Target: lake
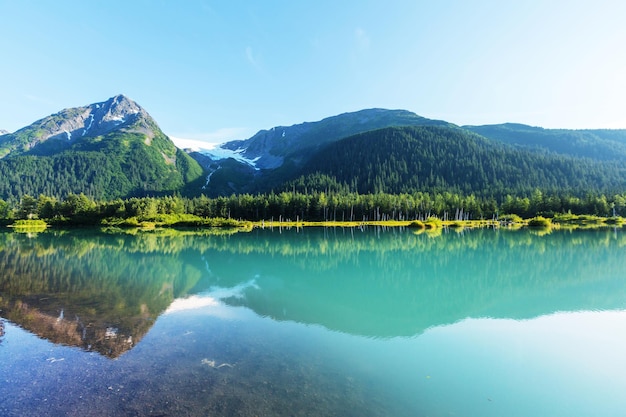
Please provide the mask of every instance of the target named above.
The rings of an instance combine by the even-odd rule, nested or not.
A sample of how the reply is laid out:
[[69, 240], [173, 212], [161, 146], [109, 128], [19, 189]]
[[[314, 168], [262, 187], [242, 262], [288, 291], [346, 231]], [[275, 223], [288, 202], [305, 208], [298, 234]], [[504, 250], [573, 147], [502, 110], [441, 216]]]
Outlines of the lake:
[[415, 233], [407, 228], [351, 228], [255, 229], [248, 233], [167, 230], [115, 232], [91, 230], [52, 230], [36, 234], [0, 232], [0, 415], [5, 416], [436, 416], [623, 416], [626, 403], [626, 234], [620, 229], [545, 232], [525, 230], [483, 229]]

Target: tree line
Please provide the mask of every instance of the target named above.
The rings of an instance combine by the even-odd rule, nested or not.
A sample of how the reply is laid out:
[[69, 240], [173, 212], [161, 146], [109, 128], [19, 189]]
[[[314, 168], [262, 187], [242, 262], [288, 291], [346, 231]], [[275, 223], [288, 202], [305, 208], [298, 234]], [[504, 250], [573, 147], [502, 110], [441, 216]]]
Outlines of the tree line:
[[492, 198], [448, 192], [421, 192], [396, 194], [380, 193], [361, 194], [356, 192], [338, 193], [327, 191], [304, 193], [297, 191], [261, 194], [243, 194], [210, 198], [204, 195], [191, 198], [179, 196], [141, 197], [96, 201], [83, 194], [70, 194], [64, 199], [43, 195], [37, 198], [25, 194], [15, 205], [0, 199], [0, 219], [5, 223], [21, 219], [41, 219], [51, 223], [70, 224], [98, 224], [104, 219], [124, 219], [135, 218], [150, 220], [166, 215], [190, 215], [206, 218], [219, 218], [255, 221], [265, 220], [284, 221], [351, 221], [422, 220], [434, 216], [444, 220], [460, 220], [493, 219], [505, 214], [515, 214], [527, 219], [539, 215], [550, 217], [559, 213], [588, 214], [606, 217], [626, 215], [626, 193], [611, 196], [589, 193], [583, 196], [564, 194], [552, 194], [536, 189], [528, 196], [507, 195], [500, 202]]

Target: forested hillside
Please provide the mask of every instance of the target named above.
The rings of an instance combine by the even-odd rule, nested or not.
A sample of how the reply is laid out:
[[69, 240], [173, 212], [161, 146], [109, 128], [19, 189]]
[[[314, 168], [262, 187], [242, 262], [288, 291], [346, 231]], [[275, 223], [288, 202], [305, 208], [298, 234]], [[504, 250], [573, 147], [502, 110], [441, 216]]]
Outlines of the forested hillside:
[[[416, 191], [448, 191], [500, 198], [508, 194], [529, 196], [535, 188], [548, 192], [567, 192], [577, 194], [589, 192], [615, 192], [626, 189], [626, 168], [617, 161], [603, 161], [531, 151], [488, 140], [463, 129], [431, 126], [389, 128], [368, 132], [347, 138], [330, 145], [312, 158], [302, 171], [300, 179], [289, 184], [293, 186], [316, 188], [316, 182], [323, 187], [334, 181], [347, 190], [361, 192], [409, 193]], [[320, 182], [320, 175], [327, 179]]]
[[557, 129], [545, 129], [538, 127], [533, 127], [521, 124], [507, 123], [506, 124], [477, 126], [464, 126], [464, 128], [493, 140], [521, 147], [566, 155], [603, 160], [615, 160], [626, 161], [626, 130], [579, 130]]
[[236, 158], [225, 158], [209, 150], [190, 153], [210, 173], [210, 184], [202, 191], [211, 196], [228, 195], [232, 193], [248, 193], [267, 192], [281, 187], [285, 181], [291, 180], [298, 175], [304, 164], [319, 151], [330, 144], [353, 135], [387, 127], [402, 126], [455, 126], [445, 121], [429, 119], [405, 110], [393, 110], [374, 108], [336, 115], [314, 122], [307, 122], [290, 126], [277, 126], [267, 130], [261, 130], [249, 139], [232, 141], [223, 144], [219, 147], [237, 154]]
[[186, 190], [186, 183], [201, 176], [202, 171], [184, 152], [177, 150], [174, 157], [175, 161], [171, 166], [153, 163], [155, 155], [151, 155], [150, 149], [134, 146], [126, 152], [113, 156], [104, 152], [94, 151], [90, 152], [68, 151], [52, 156], [39, 157], [31, 156], [21, 156], [0, 160], [0, 176], [3, 180], [0, 184], [0, 198], [12, 201], [19, 200], [25, 194], [36, 196], [40, 194], [62, 198], [73, 193], [83, 193], [95, 199], [102, 200], [125, 197], [182, 193]]
[[72, 193], [83, 193], [95, 199], [103, 199], [182, 192], [187, 184], [201, 177], [203, 171], [189, 156], [172, 145], [166, 160], [163, 152], [155, 144], [165, 139], [156, 137], [153, 141], [156, 146], [147, 146], [143, 144], [145, 136], [134, 133], [111, 135], [105, 139], [101, 138], [73, 149], [47, 156], [21, 155], [0, 160], [0, 198], [7, 200], [17, 200], [25, 194], [64, 197]]
[[196, 161], [175, 146], [146, 111], [124, 96], [116, 96], [105, 102], [77, 108], [68, 109], [40, 120], [14, 133], [2, 136], [0, 143], [3, 156], [0, 160], [0, 199], [17, 202], [25, 195], [42, 195], [63, 198], [71, 194], [83, 193], [93, 199], [102, 200], [138, 196], [183, 193], [192, 186], [199, 190], [203, 177], [203, 171]]

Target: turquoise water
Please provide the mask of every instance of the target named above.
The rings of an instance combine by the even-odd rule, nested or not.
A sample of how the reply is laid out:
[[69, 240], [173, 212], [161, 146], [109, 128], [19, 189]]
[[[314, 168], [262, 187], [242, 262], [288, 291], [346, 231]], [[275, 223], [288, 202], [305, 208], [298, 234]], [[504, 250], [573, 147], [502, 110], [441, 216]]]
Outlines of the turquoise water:
[[407, 229], [329, 229], [307, 228], [218, 235], [171, 231], [128, 234], [90, 231], [53, 231], [34, 235], [0, 232], [0, 416], [42, 415], [270, 416], [622, 416], [626, 407], [626, 248], [626, 235], [622, 230], [556, 231], [549, 234], [528, 231], [486, 230], [416, 234]]

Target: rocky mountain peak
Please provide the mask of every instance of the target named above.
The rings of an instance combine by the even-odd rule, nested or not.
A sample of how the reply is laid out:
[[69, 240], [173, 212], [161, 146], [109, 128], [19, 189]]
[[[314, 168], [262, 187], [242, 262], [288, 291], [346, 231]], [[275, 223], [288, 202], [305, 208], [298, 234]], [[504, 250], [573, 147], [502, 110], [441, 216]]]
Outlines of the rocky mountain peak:
[[80, 107], [68, 108], [39, 120], [30, 125], [19, 130], [12, 134], [3, 135], [0, 144], [0, 158], [5, 156], [15, 151], [18, 153], [28, 151], [49, 140], [62, 141], [69, 145], [84, 138], [95, 137], [105, 135], [115, 130], [140, 133], [146, 135], [148, 144], [154, 136], [159, 127], [146, 111], [134, 101], [123, 95], [119, 94], [105, 101]]
[[83, 137], [91, 137], [106, 134], [114, 129], [129, 126], [141, 118], [149, 118], [148, 113], [136, 103], [125, 96], [120, 94], [113, 97], [104, 102], [96, 103], [87, 106], [65, 109], [60, 112], [40, 120], [27, 129], [34, 127], [38, 130], [38, 143], [50, 139], [59, 139], [73, 141]]
[[92, 104], [84, 108], [84, 111], [80, 112], [76, 120], [78, 129], [77, 133], [83, 136], [92, 136], [104, 134], [123, 125], [128, 125], [140, 118], [150, 118], [147, 112], [135, 102], [121, 94], [113, 97], [104, 102]]
[[139, 115], [147, 116], [147, 112], [136, 103], [124, 95], [120, 94], [113, 97], [104, 102], [93, 104], [89, 107], [95, 119], [100, 123], [113, 122], [119, 124], [118, 122], [125, 122], [131, 116]]
[[5, 130], [1, 129], [0, 130], [0, 135], [8, 134], [9, 132]]

